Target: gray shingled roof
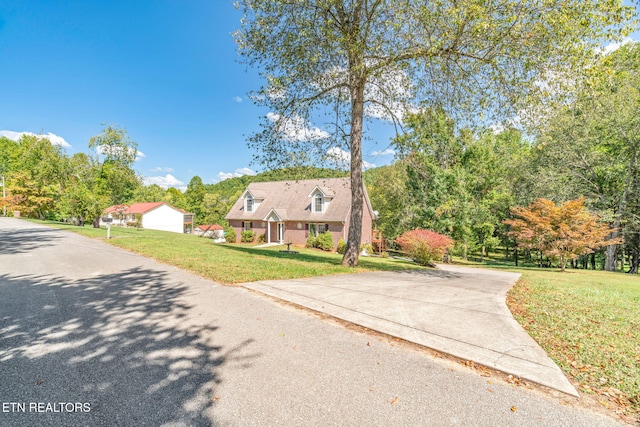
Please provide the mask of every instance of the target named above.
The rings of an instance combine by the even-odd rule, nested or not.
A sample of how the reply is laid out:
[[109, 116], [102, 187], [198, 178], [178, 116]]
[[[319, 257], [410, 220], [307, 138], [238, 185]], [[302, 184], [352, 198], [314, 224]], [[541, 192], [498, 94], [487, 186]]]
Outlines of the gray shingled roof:
[[[350, 178], [328, 178], [320, 179], [292, 181], [260, 182], [249, 183], [247, 190], [255, 196], [259, 194], [264, 197], [257, 209], [253, 212], [244, 212], [244, 201], [242, 197], [238, 199], [226, 217], [227, 220], [262, 221], [272, 208], [286, 217], [282, 220], [289, 221], [311, 222], [316, 221], [338, 222], [347, 221], [350, 209], [351, 199]], [[314, 213], [311, 209], [312, 198], [308, 197], [315, 187], [320, 187], [322, 191], [333, 196], [324, 213]], [[371, 207], [365, 190], [366, 206]]]

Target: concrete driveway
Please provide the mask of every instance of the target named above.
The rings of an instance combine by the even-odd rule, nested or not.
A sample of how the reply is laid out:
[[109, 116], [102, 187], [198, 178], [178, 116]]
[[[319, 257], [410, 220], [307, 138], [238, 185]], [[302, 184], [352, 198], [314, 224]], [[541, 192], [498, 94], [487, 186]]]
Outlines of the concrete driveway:
[[491, 270], [441, 265], [437, 271], [379, 272], [280, 281], [276, 280], [244, 283], [243, 286], [392, 336], [397, 337], [470, 361], [576, 396], [577, 392], [558, 367], [515, 320], [506, 305], [506, 294], [519, 278], [520, 274]]
[[357, 332], [239, 287], [223, 286], [181, 270], [79, 235], [8, 218], [0, 218], [0, 426], [254, 426], [346, 425], [393, 426], [610, 426], [621, 425], [616, 420], [583, 408], [579, 400], [562, 393], [548, 394], [481, 376], [464, 366], [377, 336]]

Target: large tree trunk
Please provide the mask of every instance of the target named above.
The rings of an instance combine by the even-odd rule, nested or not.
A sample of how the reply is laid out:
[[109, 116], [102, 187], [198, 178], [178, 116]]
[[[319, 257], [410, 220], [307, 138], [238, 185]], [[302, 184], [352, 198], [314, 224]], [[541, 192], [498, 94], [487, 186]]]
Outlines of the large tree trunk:
[[351, 195], [352, 197], [347, 246], [343, 257], [342, 264], [346, 266], [354, 267], [358, 265], [359, 250], [362, 236], [362, 223], [364, 199], [364, 187], [362, 171], [362, 136], [363, 120], [365, 79], [357, 77], [352, 82], [351, 99], [351, 123], [350, 146], [351, 157], [350, 170]]

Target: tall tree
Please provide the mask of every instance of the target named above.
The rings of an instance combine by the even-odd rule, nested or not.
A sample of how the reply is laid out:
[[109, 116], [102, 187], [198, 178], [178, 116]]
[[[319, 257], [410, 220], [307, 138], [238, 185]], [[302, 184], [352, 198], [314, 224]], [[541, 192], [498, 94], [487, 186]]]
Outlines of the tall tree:
[[198, 176], [194, 176], [190, 181], [184, 194], [187, 205], [187, 209], [195, 215], [195, 220], [197, 224], [203, 224], [203, 220], [205, 216], [204, 199], [206, 192], [202, 179]]
[[[90, 138], [89, 146], [94, 152], [93, 160], [96, 165], [95, 184], [93, 190], [102, 197], [106, 204], [101, 208], [103, 209], [111, 205], [121, 204], [129, 201], [133, 196], [135, 191], [141, 184], [141, 180], [133, 168], [134, 163], [138, 155], [137, 144], [130, 139], [126, 130], [112, 125], [106, 125], [100, 134]], [[94, 227], [99, 227], [99, 214], [94, 217], [93, 223]]]
[[66, 156], [62, 147], [54, 145], [47, 139], [31, 135], [22, 135], [17, 144], [17, 150], [11, 148], [10, 155], [2, 161], [9, 166], [7, 181], [7, 191], [11, 196], [9, 209], [18, 210], [25, 216], [39, 217], [43, 219], [53, 210], [55, 203], [61, 192], [63, 181], [63, 166]]
[[172, 205], [178, 208], [183, 209], [188, 209], [187, 201], [183, 193], [178, 189], [173, 187], [169, 187], [165, 192], [163, 200]]
[[76, 153], [67, 160], [65, 169], [64, 188], [62, 194], [57, 203], [57, 207], [58, 215], [62, 218], [70, 220], [80, 226], [84, 226], [86, 219], [93, 219], [100, 216], [106, 206], [108, 206], [109, 201], [106, 195], [97, 190], [97, 182], [96, 178], [99, 165], [91, 157], [84, 153]]
[[157, 184], [153, 184], [149, 185], [143, 185], [138, 188], [134, 194], [132, 202], [159, 202], [163, 201], [165, 194], [165, 190]]
[[[551, 2], [544, 0], [464, 0], [460, 1], [376, 0], [325, 0], [289, 1], [240, 0], [236, 3], [243, 12], [242, 27], [235, 35], [240, 53], [249, 65], [258, 66], [267, 83], [253, 99], [272, 110], [267, 116], [264, 131], [254, 137], [251, 144], [261, 149], [260, 160], [268, 166], [285, 162], [313, 161], [325, 155], [327, 144], [336, 144], [349, 149], [352, 203], [348, 244], [342, 263], [357, 266], [363, 210], [362, 147], [363, 125], [366, 117], [383, 117], [399, 124], [409, 103], [420, 101], [433, 105], [442, 105], [448, 113], [476, 111], [500, 116], [523, 108], [528, 101], [563, 92], [557, 87], [551, 92], [544, 81], [566, 82], [562, 77], [576, 68], [593, 46], [621, 30], [627, 31], [628, 18], [634, 13], [633, 7], [624, 7], [621, 0], [563, 0]], [[332, 136], [308, 125], [313, 111], [328, 111], [335, 126]]]
[[500, 239], [506, 243], [506, 230], [501, 221], [509, 215], [509, 209], [519, 197], [519, 189], [517, 184], [521, 177], [522, 166], [526, 161], [530, 145], [523, 139], [521, 133], [513, 130], [505, 130], [496, 135], [493, 131], [460, 129], [443, 110], [423, 110], [407, 117], [408, 131], [393, 142], [400, 163], [406, 167], [406, 185], [403, 190], [409, 198], [407, 202], [410, 221], [408, 229], [418, 227], [428, 228], [452, 236], [456, 241], [456, 248], [464, 258], [469, 249], [479, 249], [483, 255], [486, 249], [497, 245]]
[[[540, 188], [554, 193], [556, 200], [568, 199], [577, 195], [584, 195], [589, 205], [603, 212], [610, 211], [614, 239], [621, 231], [629, 233], [629, 243], [637, 238], [631, 235], [640, 229], [638, 204], [633, 199], [640, 186], [640, 43], [631, 43], [607, 55], [602, 55], [594, 66], [589, 69], [590, 78], [578, 94], [575, 101], [554, 112], [549, 128], [538, 138], [536, 162], [540, 169], [538, 182], [542, 183]], [[610, 271], [615, 270], [620, 245], [611, 245], [607, 248], [605, 268]]]

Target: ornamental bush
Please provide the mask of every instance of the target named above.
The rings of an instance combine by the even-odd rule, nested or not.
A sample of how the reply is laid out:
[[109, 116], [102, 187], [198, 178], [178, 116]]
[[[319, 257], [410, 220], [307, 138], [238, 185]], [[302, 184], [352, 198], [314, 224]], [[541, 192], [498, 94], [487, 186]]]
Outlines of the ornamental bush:
[[333, 242], [333, 238], [332, 234], [328, 231], [327, 232], [320, 234], [317, 239], [317, 247], [325, 251], [332, 251], [334, 248]]
[[445, 253], [447, 249], [453, 246], [454, 242], [450, 237], [440, 234], [430, 230], [416, 229], [404, 233], [395, 240], [401, 247], [405, 253], [414, 259], [418, 264], [433, 266], [435, 262], [442, 261]]
[[233, 227], [229, 226], [225, 230], [224, 236], [227, 243], [235, 243], [236, 241], [236, 233]]
[[337, 246], [337, 252], [343, 256], [346, 251], [346, 241], [345, 243], [344, 239], [340, 239]]
[[316, 248], [317, 246], [317, 237], [310, 235], [307, 239], [306, 243], [306, 247], [309, 248]]
[[255, 239], [255, 233], [251, 230], [246, 230], [241, 233], [241, 241], [246, 243], [250, 243], [254, 241]]

